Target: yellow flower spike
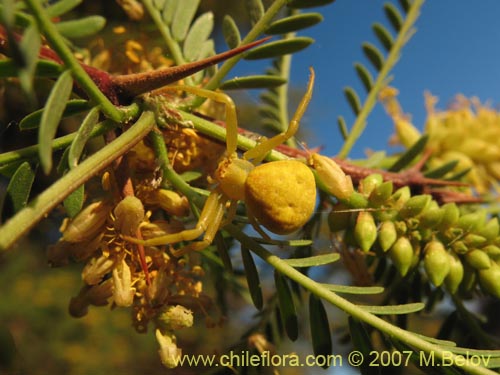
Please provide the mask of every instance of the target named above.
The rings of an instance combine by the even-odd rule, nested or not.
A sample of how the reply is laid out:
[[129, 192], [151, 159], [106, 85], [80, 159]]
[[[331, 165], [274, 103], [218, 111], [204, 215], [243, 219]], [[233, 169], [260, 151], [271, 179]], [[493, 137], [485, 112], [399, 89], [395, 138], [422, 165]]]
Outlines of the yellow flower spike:
[[437, 287], [441, 285], [448, 274], [450, 270], [449, 256], [444, 246], [440, 241], [435, 240], [426, 244], [424, 251], [424, 267], [428, 277], [432, 284], [433, 284]]
[[111, 258], [102, 255], [99, 257], [95, 257], [90, 260], [85, 266], [82, 272], [82, 277], [84, 282], [89, 285], [95, 285], [100, 283], [104, 276], [112, 270], [115, 265], [115, 260]]
[[81, 242], [90, 240], [96, 237], [99, 233], [103, 231], [108, 215], [111, 210], [111, 206], [106, 202], [102, 201], [98, 201], [90, 204], [86, 207], [72, 220], [69, 223], [63, 231], [63, 239], [68, 242]]
[[322, 155], [315, 153], [311, 155], [309, 162], [317, 172], [320, 179], [324, 184], [328, 192], [340, 200], [347, 200], [350, 198], [354, 191], [353, 185], [350, 176], [346, 175], [334, 160]]
[[175, 216], [187, 216], [189, 213], [189, 203], [186, 197], [182, 196], [175, 192], [171, 190], [162, 189], [158, 189], [153, 192], [147, 199], [148, 203], [150, 198], [152, 204], [157, 204], [164, 210], [168, 213]]
[[114, 289], [113, 293], [114, 301], [117, 306], [124, 306], [124, 307], [132, 305], [136, 289], [132, 287], [132, 283], [131, 272], [129, 267], [123, 258], [114, 269], [112, 273], [113, 277]]
[[114, 210], [115, 221], [114, 222], [114, 226], [119, 233], [126, 235], [135, 235], [139, 226], [144, 219], [145, 215], [144, 207], [141, 200], [134, 196], [127, 196], [117, 204]]
[[168, 368], [173, 368], [177, 367], [180, 358], [182, 354], [182, 349], [178, 348], [176, 342], [176, 338], [174, 334], [170, 332], [162, 333], [161, 329], [156, 329], [155, 333], [156, 339], [160, 347], [158, 351], [161, 361], [164, 366]]

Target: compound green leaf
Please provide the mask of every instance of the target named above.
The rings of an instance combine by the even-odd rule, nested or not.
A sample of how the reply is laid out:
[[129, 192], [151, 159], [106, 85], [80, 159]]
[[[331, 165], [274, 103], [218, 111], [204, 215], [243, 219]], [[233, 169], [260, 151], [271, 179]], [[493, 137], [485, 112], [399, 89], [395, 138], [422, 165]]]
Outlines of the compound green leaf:
[[424, 176], [428, 178], [442, 178], [448, 173], [452, 171], [458, 164], [458, 160], [453, 160], [451, 161], [446, 163], [442, 165], [431, 170], [424, 172]]
[[241, 249], [241, 253], [249, 290], [254, 306], [259, 310], [261, 310], [263, 306], [263, 299], [260, 281], [259, 275], [251, 254], [249, 250], [242, 246]]
[[220, 88], [225, 90], [236, 89], [245, 89], [266, 88], [270, 88], [279, 86], [286, 83], [286, 79], [281, 77], [276, 76], [260, 75], [256, 75], [254, 76], [238, 77], [226, 81], [221, 84]]
[[81, 210], [83, 206], [84, 200], [84, 194], [85, 190], [84, 188], [84, 184], [82, 184], [67, 197], [63, 200], [63, 205], [67, 213], [70, 218], [74, 218]]
[[226, 43], [228, 47], [232, 49], [237, 47], [241, 42], [241, 36], [237, 25], [233, 18], [229, 15], [225, 15], [223, 19], [222, 28], [223, 35]]
[[173, 20], [177, 5], [181, 4], [175, 0], [162, 0], [164, 1], [160, 1], [156, 2], [158, 3], [157, 9], [161, 10], [162, 18], [166, 25], [171, 25], [171, 24]]
[[371, 74], [365, 66], [359, 63], [355, 63], [354, 65], [357, 73], [367, 92], [369, 92], [373, 86], [373, 79]]
[[391, 3], [385, 3], [384, 6], [384, 11], [389, 21], [396, 32], [399, 32], [403, 24], [403, 18], [400, 13], [395, 6]]
[[99, 117], [99, 107], [97, 106], [91, 109], [81, 124], [73, 141], [71, 144], [68, 155], [68, 162], [69, 168], [73, 168], [77, 166], [79, 159], [95, 125], [97, 124]]
[[80, 38], [90, 36], [95, 34], [103, 29], [107, 20], [104, 17], [95, 15], [80, 19], [68, 21], [64, 21], [56, 23], [56, 27], [60, 33], [64, 36], [68, 38]]
[[193, 61], [199, 57], [201, 48], [203, 44], [209, 37], [213, 29], [214, 23], [214, 17], [212, 12], [206, 12], [196, 19], [190, 29], [187, 35], [183, 45], [183, 51], [185, 58], [189, 61]]
[[[68, 101], [62, 115], [63, 118], [67, 117], [89, 110], [90, 106], [88, 100], [78, 99]], [[40, 123], [44, 109], [39, 110], [35, 111], [26, 116], [20, 121], [19, 126], [20, 130], [25, 130], [37, 128], [40, 124]]]
[[311, 267], [329, 264], [337, 261], [340, 259], [340, 255], [337, 253], [328, 253], [330, 254], [325, 254], [314, 256], [303, 258], [298, 258], [288, 259], [284, 260], [287, 264], [293, 267], [298, 268]]
[[394, 42], [393, 38], [387, 29], [379, 23], [376, 23], [372, 25], [373, 30], [379, 40], [386, 50], [386, 51], [390, 51]]
[[82, 0], [60, 0], [54, 3], [53, 3], [45, 9], [46, 12], [48, 16], [52, 18], [60, 16], [68, 12], [74, 8], [82, 3]]
[[380, 71], [384, 63], [384, 58], [381, 52], [372, 44], [365, 42], [362, 44], [362, 48], [365, 55], [370, 61], [377, 71]]
[[[373, 350], [373, 346], [369, 335], [361, 322], [349, 315], [348, 321], [350, 334], [352, 343], [354, 348], [361, 353], [364, 357], [368, 358], [370, 354]], [[370, 367], [365, 363], [361, 363], [361, 365], [359, 369], [362, 375], [374, 374], [379, 372], [370, 371]]]
[[264, 13], [264, 6], [261, 0], [246, 0], [245, 3], [246, 3], [247, 11], [249, 15], [251, 24], [252, 26], [254, 25], [263, 17]]
[[305, 13], [291, 16], [281, 19], [272, 23], [265, 32], [271, 35], [279, 34], [283, 34], [300, 30], [313, 26], [323, 21], [323, 16], [319, 13]]
[[419, 155], [424, 151], [426, 145], [430, 135], [424, 135], [414, 144], [402, 155], [396, 161], [388, 170], [392, 172], [397, 172], [401, 170], [407, 166]]
[[344, 118], [342, 117], [344, 116], [338, 116], [337, 121], [338, 127], [340, 132], [343, 139], [344, 140], [346, 140], [348, 138], [349, 134], [347, 126]]
[[425, 304], [419, 302], [417, 303], [411, 303], [399, 305], [380, 306], [376, 305], [375, 306], [361, 305], [357, 305], [362, 309], [376, 315], [395, 315], [408, 314], [420, 311], [425, 308]]
[[25, 92], [32, 96], [32, 88], [36, 66], [38, 60], [38, 56], [41, 44], [40, 34], [36, 26], [33, 22], [26, 30], [20, 43], [19, 47], [24, 59], [22, 67], [19, 71], [19, 77], [21, 86]]
[[291, 8], [295, 8], [300, 9], [306, 8], [317, 7], [327, 5], [332, 3], [336, 0], [293, 0], [289, 2], [288, 2], [287, 6]]
[[288, 336], [290, 340], [295, 341], [298, 336], [298, 320], [294, 303], [290, 288], [285, 278], [276, 271], [274, 273], [275, 284], [278, 296], [280, 315], [283, 325]]
[[350, 87], [346, 87], [345, 89], [344, 87], [344, 94], [353, 112], [356, 116], [360, 113], [361, 109], [361, 103], [359, 97], [356, 92], [355, 90]]
[[17, 212], [26, 206], [29, 196], [34, 179], [35, 175], [28, 162], [23, 162], [17, 169], [11, 179], [7, 188], [7, 196], [10, 201], [13, 211]]
[[300, 51], [304, 49], [314, 42], [314, 39], [307, 37], [297, 37], [288, 39], [271, 42], [251, 50], [245, 57], [245, 59], [250, 60], [263, 59], [268, 58], [272, 58], [288, 54], [294, 53]]
[[199, 5], [200, 0], [183, 0], [182, 2], [178, 2], [177, 7], [176, 5], [174, 16], [173, 16], [171, 28], [173, 37], [178, 41], [183, 41], [186, 37], [188, 31], [193, 20]]
[[365, 295], [378, 294], [383, 293], [384, 289], [383, 287], [379, 286], [362, 287], [358, 286], [339, 285], [335, 284], [323, 284], [323, 286], [334, 292], [338, 293], [353, 294]]
[[41, 117], [40, 126], [38, 135], [39, 153], [40, 160], [44, 173], [48, 174], [52, 167], [52, 151], [51, 144], [56, 134], [57, 128], [62, 117], [63, 112], [67, 102], [71, 94], [73, 83], [71, 72], [68, 70], [61, 74], [50, 93]]
[[[314, 355], [327, 357], [332, 354], [332, 342], [328, 318], [326, 311], [321, 300], [313, 294], [311, 293], [309, 297], [309, 319], [311, 336]], [[326, 364], [322, 367], [327, 368], [329, 364]]]

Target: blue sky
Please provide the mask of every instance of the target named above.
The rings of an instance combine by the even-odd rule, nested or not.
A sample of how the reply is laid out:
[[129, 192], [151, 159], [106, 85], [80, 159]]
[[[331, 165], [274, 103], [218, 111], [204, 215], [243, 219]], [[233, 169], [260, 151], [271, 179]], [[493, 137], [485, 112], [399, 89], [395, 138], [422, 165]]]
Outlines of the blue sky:
[[[399, 99], [405, 112], [412, 115], [415, 125], [422, 127], [426, 117], [423, 94], [426, 89], [439, 98], [438, 108], [445, 108], [457, 93], [461, 93], [467, 96], [478, 96], [482, 102], [489, 100], [495, 106], [500, 99], [500, 27], [498, 23], [500, 12], [500, 0], [482, 0], [474, 2], [463, 0], [427, 0], [423, 7], [421, 15], [416, 24], [417, 32], [405, 47], [400, 60], [393, 71], [392, 85], [400, 90]], [[353, 67], [354, 62], [359, 61], [369, 66], [361, 51], [361, 42], [368, 41], [378, 45], [371, 28], [372, 22], [380, 22], [390, 28], [383, 12], [383, 0], [338, 0], [331, 5], [316, 9], [324, 15], [323, 23], [300, 33], [316, 39], [316, 43], [294, 57], [290, 82], [297, 87], [305, 87], [308, 76], [308, 67], [313, 66], [316, 72], [317, 80], [313, 99], [302, 125], [307, 128], [309, 147], [324, 145], [324, 154], [335, 155], [342, 144], [336, 123], [337, 115], [343, 115], [350, 126], [354, 119], [341, 90], [346, 86], [352, 86], [365, 96]], [[368, 127], [360, 141], [356, 145], [350, 157], [362, 157], [366, 149], [381, 150], [387, 148], [387, 141], [392, 131], [392, 123], [379, 104], [368, 120]]]

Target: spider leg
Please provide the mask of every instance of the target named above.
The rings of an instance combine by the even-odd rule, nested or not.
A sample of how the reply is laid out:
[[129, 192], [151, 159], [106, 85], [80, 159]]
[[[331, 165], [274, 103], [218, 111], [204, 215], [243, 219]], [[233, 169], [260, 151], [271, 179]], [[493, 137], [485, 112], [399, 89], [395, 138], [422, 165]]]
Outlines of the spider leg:
[[181, 90], [198, 96], [207, 98], [223, 104], [225, 105], [226, 139], [227, 157], [233, 155], [237, 150], [238, 126], [237, 121], [236, 108], [232, 99], [227, 95], [221, 92], [216, 92], [196, 87], [190, 86], [174, 85], [165, 87], [164, 90]]
[[[184, 230], [180, 232], [142, 240], [128, 236], [123, 236], [124, 239], [130, 242], [146, 246], [152, 246], [172, 244], [184, 241], [192, 241], [199, 237], [205, 232], [203, 240], [192, 244], [193, 250], [201, 250], [209, 245], [212, 241], [215, 234], [219, 228], [223, 216], [226, 200], [220, 192], [215, 190], [208, 197], [203, 208], [195, 228]], [[183, 248], [178, 251], [184, 253], [189, 249], [184, 251]]]
[[298, 129], [300, 121], [311, 99], [314, 83], [315, 74], [313, 69], [310, 67], [310, 76], [306, 92], [303, 97], [286, 131], [279, 134], [271, 138], [265, 140], [243, 154], [243, 158], [248, 160], [252, 159], [253, 164], [255, 165], [261, 162], [269, 152], [289, 139], [294, 136]]

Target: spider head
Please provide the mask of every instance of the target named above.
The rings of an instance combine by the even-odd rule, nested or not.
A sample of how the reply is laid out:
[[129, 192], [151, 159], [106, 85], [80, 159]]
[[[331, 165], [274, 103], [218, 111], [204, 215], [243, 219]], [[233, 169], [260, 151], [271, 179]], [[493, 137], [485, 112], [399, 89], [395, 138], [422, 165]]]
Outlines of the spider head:
[[236, 200], [245, 200], [245, 183], [250, 172], [254, 169], [254, 165], [250, 162], [244, 159], [240, 159], [236, 156], [223, 158], [220, 162], [215, 172], [215, 179], [219, 184], [220, 189], [231, 199]]

